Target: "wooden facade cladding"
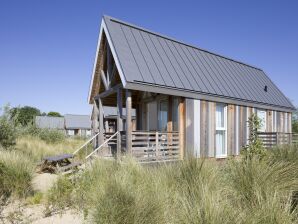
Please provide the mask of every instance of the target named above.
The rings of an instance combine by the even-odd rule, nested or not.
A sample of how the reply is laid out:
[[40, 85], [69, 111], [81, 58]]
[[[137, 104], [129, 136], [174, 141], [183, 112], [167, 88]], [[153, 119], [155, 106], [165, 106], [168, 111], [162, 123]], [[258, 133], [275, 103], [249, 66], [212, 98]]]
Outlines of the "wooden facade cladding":
[[[185, 147], [188, 155], [193, 155], [197, 157], [216, 157], [216, 102], [211, 102], [203, 100], [186, 99], [186, 140]], [[230, 156], [238, 155], [243, 147], [249, 143], [249, 134], [248, 119], [253, 113], [257, 113], [257, 108], [228, 104], [227, 105], [227, 155]], [[276, 132], [291, 133], [291, 113], [270, 110], [266, 110], [266, 128], [265, 132]]]

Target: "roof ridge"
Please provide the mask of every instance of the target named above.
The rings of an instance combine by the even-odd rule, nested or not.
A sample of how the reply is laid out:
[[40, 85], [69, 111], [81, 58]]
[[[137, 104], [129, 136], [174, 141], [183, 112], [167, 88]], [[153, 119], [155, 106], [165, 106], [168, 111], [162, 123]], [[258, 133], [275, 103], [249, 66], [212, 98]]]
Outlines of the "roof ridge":
[[262, 69], [252, 65], [236, 60], [219, 54], [206, 50], [190, 44], [183, 42], [171, 37], [155, 32], [139, 26], [129, 23], [113, 17], [106, 15], [104, 15], [103, 18], [108, 19], [113, 22], [116, 22], [133, 28], [149, 33], [175, 42], [198, 50], [203, 51], [210, 54], [226, 59], [237, 63], [240, 64], [253, 68], [258, 70], [263, 71]]

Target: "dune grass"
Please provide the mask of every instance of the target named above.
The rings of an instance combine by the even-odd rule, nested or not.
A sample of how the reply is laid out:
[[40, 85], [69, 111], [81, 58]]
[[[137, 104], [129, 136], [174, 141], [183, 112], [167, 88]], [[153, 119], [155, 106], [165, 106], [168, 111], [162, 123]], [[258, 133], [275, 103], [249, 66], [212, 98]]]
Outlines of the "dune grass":
[[35, 162], [39, 162], [40, 161], [46, 156], [50, 156], [60, 154], [68, 153], [72, 153], [80, 146], [85, 142], [81, 139], [65, 139], [64, 141], [57, 143], [48, 143], [44, 141], [39, 138], [31, 136], [22, 136], [17, 139], [17, 141], [16, 150], [25, 154], [31, 157]]
[[0, 199], [5, 199], [11, 196], [19, 198], [25, 198], [32, 195], [32, 186], [31, 182], [35, 172], [36, 165], [41, 161], [43, 157], [65, 153], [72, 153], [78, 147], [83, 144], [83, 139], [66, 139], [61, 142], [57, 143], [49, 143], [43, 140], [38, 137], [31, 136], [25, 135], [27, 136], [20, 136], [17, 140], [15, 148], [8, 150], [0, 148]]
[[14, 195], [19, 198], [32, 197], [32, 203], [46, 202], [49, 208], [62, 211], [69, 207], [82, 211], [95, 223], [161, 223], [249, 223], [298, 223], [298, 212], [293, 202], [293, 192], [298, 192], [298, 146], [292, 146], [280, 147], [267, 152], [262, 159], [229, 159], [223, 165], [211, 160], [191, 159], [180, 162], [155, 166], [141, 166], [131, 158], [127, 158], [120, 162], [103, 160], [94, 160], [85, 170], [69, 176], [60, 176], [57, 182], [47, 194], [33, 196], [31, 182], [36, 164], [45, 156], [63, 153], [71, 153], [82, 144], [84, 140], [72, 139], [67, 139], [59, 143], [48, 143], [36, 137], [30, 136], [20, 136], [17, 141], [16, 149], [7, 151], [0, 150], [0, 193], [6, 197]]
[[[66, 185], [68, 198], [60, 197], [48, 202], [53, 205], [66, 203], [62, 200], [67, 200], [67, 205], [73, 207], [90, 215], [94, 223], [298, 223], [297, 209], [293, 209], [292, 202], [293, 191], [298, 190], [297, 164], [283, 159], [272, 161], [272, 153], [268, 153], [263, 160], [230, 160], [220, 165], [209, 160], [200, 160], [192, 159], [173, 164], [150, 167], [142, 166], [130, 159], [120, 162], [115, 162], [100, 160], [93, 162], [92, 166], [71, 179]], [[49, 194], [53, 195], [65, 191], [64, 185], [56, 186]]]
[[32, 192], [31, 183], [32, 178], [33, 174], [34, 166], [29, 158], [23, 155], [22, 155], [15, 151], [8, 151], [0, 150], [0, 194], [2, 198], [6, 198], [10, 196], [14, 196], [18, 198], [22, 198], [28, 196]]

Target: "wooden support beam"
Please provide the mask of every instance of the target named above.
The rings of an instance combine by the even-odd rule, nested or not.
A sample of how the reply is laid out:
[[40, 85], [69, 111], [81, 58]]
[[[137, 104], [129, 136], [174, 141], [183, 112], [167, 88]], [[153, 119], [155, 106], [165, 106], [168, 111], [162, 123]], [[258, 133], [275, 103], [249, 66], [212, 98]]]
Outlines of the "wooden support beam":
[[184, 154], [185, 136], [185, 98], [181, 98], [179, 105], [179, 132], [180, 154], [180, 158], [182, 159], [184, 158]]
[[118, 85], [112, 87], [107, 90], [106, 91], [99, 94], [94, 97], [95, 100], [100, 98], [104, 98], [111, 95], [116, 93], [118, 89], [122, 87], [122, 84], [118, 84]]
[[117, 131], [120, 133], [117, 136], [117, 158], [120, 158], [121, 150], [121, 136], [120, 132], [124, 131], [123, 130], [123, 126], [122, 113], [123, 112], [122, 105], [123, 107], [122, 98], [122, 88], [118, 88], [117, 91]]
[[105, 90], [108, 90], [109, 88], [108, 82], [106, 78], [106, 76], [103, 70], [101, 70], [101, 74], [100, 74], [103, 85], [104, 83]]
[[107, 82], [108, 86], [109, 86], [111, 82], [112, 70], [112, 56], [111, 51], [109, 46], [107, 46], [107, 73], [106, 78], [107, 76]]
[[99, 126], [99, 130], [100, 134], [98, 136], [98, 141], [100, 145], [104, 142], [104, 129], [103, 114], [103, 108], [102, 104], [101, 99], [99, 99], [97, 100], [98, 108], [98, 114]]
[[131, 154], [132, 150], [132, 101], [131, 92], [130, 90], [126, 90], [126, 149], [129, 154]]
[[[97, 134], [99, 130], [98, 127], [98, 105], [96, 101], [95, 100], [93, 106], [93, 110], [92, 125], [93, 123], [92, 128], [92, 130], [93, 134], [92, 132], [93, 135]], [[96, 148], [97, 146], [97, 141], [95, 138], [93, 142], [93, 147]]]

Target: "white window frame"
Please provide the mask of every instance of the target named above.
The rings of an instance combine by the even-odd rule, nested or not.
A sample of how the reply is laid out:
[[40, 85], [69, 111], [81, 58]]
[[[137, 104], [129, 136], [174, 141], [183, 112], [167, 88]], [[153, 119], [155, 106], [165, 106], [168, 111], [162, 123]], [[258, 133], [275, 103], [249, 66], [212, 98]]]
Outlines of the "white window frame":
[[[227, 105], [225, 104], [216, 104], [216, 108], [218, 106], [223, 106], [224, 108], [224, 127], [218, 127], [216, 126], [215, 128], [215, 132], [220, 131], [224, 131], [225, 137], [225, 143], [224, 145], [225, 149], [225, 153], [220, 155], [217, 154], [217, 150], [216, 146], [217, 144], [215, 143], [215, 154], [216, 158], [226, 158], [227, 156], [227, 116], [228, 118], [227, 113]], [[217, 125], [217, 121], [215, 121], [215, 124]], [[216, 142], [216, 134], [215, 136], [215, 140]], [[215, 114], [216, 112], [218, 110], [215, 110]], [[216, 118], [216, 113], [215, 115], [215, 120]]]
[[266, 132], [267, 126], [267, 111], [263, 109], [257, 109], [257, 116], [259, 119], [263, 119], [259, 117], [259, 113], [261, 112], [264, 113], [265, 117], [264, 115], [264, 119], [262, 123], [264, 122], [263, 126], [257, 131], [262, 132]]

